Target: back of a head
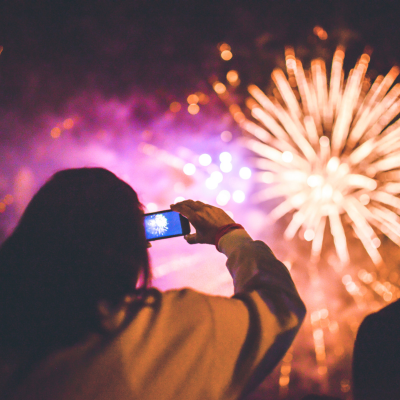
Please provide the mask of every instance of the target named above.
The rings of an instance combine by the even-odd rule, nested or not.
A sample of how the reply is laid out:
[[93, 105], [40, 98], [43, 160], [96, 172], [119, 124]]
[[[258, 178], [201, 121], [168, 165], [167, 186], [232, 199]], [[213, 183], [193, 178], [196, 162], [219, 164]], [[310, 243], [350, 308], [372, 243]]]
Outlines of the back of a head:
[[30, 202], [13, 234], [4, 242], [0, 250], [0, 346], [21, 348], [26, 347], [49, 347], [69, 345], [78, 341], [89, 332], [98, 330], [97, 302], [104, 299], [116, 303], [128, 293], [133, 293], [141, 276], [144, 289], [149, 282], [150, 276], [147, 248], [143, 225], [143, 212], [136, 194], [132, 188], [109, 171], [101, 168], [67, 169], [56, 173], [38, 192]]
[[400, 299], [383, 308], [377, 312], [369, 315], [364, 319], [359, 328], [354, 345], [353, 360], [353, 396], [355, 400], [400, 400], [400, 342], [399, 338], [400, 332]]

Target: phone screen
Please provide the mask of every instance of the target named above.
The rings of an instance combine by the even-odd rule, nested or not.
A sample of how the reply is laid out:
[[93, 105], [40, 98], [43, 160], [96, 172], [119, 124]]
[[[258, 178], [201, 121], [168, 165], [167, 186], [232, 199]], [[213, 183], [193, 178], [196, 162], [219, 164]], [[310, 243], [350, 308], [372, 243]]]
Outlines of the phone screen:
[[170, 210], [161, 211], [153, 213], [145, 214], [144, 224], [145, 226], [145, 232], [147, 240], [155, 240], [184, 235], [190, 233], [190, 229], [189, 225], [188, 220], [177, 212]]

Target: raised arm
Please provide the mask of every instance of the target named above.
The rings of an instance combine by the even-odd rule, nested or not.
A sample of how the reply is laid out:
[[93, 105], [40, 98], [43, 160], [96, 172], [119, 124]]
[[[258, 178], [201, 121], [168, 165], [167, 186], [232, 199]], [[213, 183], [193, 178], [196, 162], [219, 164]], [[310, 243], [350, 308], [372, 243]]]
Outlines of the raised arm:
[[[236, 339], [238, 344], [242, 340], [240, 351], [236, 354], [233, 346], [226, 358], [226, 363], [233, 362], [234, 353], [237, 358], [229, 391], [235, 393], [239, 390], [243, 393], [250, 391], [265, 378], [268, 373], [275, 367], [290, 346], [305, 316], [305, 308], [287, 269], [273, 254], [267, 245], [260, 241], [254, 241], [244, 229], [235, 229], [222, 236], [218, 243], [218, 249], [228, 257], [227, 266], [232, 276], [235, 290], [235, 295], [233, 299], [237, 299], [244, 303], [248, 311], [248, 318], [244, 333], [245, 337], [240, 338], [240, 331]], [[200, 243], [215, 244], [214, 239], [222, 227], [235, 222], [220, 208], [189, 200], [170, 207], [187, 217], [196, 229], [196, 233], [185, 237], [190, 244]], [[229, 336], [234, 336], [228, 315], [218, 318], [221, 314], [216, 305], [216, 336], [222, 341]], [[236, 327], [239, 332], [241, 327]], [[227, 312], [229, 307], [225, 305]]]

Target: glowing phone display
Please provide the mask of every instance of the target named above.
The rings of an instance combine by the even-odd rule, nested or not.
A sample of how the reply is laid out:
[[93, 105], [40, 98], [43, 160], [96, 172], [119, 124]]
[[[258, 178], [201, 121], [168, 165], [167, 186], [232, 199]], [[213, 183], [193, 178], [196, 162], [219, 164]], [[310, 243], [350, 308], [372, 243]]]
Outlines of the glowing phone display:
[[166, 210], [147, 214], [146, 213], [144, 221], [146, 238], [150, 241], [185, 235], [190, 233], [190, 225], [188, 220], [180, 214], [174, 211], [170, 210]]

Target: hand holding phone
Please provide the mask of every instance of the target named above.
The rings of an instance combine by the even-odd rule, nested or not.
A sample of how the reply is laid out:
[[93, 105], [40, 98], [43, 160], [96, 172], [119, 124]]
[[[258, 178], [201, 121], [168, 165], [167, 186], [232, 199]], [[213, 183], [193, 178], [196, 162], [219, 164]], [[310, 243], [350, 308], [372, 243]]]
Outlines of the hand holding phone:
[[226, 212], [219, 208], [198, 201], [186, 200], [171, 206], [171, 209], [178, 212], [187, 218], [196, 230], [196, 233], [184, 236], [189, 244], [201, 243], [214, 244], [216, 234], [219, 228], [225, 225], [230, 224], [235, 222]]
[[147, 240], [151, 241], [190, 234], [190, 225], [188, 219], [178, 213], [178, 212], [170, 210], [161, 211], [145, 214], [144, 217], [145, 232]]

